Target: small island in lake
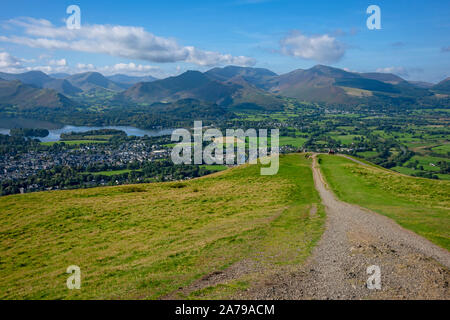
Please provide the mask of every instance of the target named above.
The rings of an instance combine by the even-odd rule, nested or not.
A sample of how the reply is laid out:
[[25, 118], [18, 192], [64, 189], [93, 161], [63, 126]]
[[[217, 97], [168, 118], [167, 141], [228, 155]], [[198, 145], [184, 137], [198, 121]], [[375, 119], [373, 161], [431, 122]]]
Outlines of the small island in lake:
[[94, 130], [83, 132], [78, 132], [62, 133], [60, 137], [61, 141], [87, 140], [108, 141], [115, 137], [125, 137], [128, 135], [124, 131], [115, 129], [102, 129], [98, 130]]

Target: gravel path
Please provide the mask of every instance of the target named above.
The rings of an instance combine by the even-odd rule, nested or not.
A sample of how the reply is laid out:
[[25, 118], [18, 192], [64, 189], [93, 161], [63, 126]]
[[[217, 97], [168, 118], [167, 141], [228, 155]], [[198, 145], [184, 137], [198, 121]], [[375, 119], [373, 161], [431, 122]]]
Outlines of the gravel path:
[[[313, 171], [316, 187], [326, 208], [327, 216], [326, 230], [309, 260], [299, 271], [288, 274], [280, 274], [269, 280], [248, 290], [248, 298], [257, 299], [450, 299], [448, 284], [450, 279], [450, 253], [425, 239], [401, 227], [388, 218], [362, 208], [339, 201], [327, 187], [314, 159]], [[374, 265], [379, 266], [381, 273], [381, 289], [369, 289], [366, 282], [370, 276], [367, 272], [367, 268]]]

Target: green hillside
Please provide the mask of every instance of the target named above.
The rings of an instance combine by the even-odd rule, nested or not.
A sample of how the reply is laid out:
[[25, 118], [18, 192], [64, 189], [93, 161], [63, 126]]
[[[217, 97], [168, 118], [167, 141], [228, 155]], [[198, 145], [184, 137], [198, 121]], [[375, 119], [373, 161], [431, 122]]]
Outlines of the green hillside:
[[30, 85], [26, 85], [18, 81], [5, 81], [0, 78], [0, 107], [15, 107], [19, 110], [26, 110], [43, 107], [43, 108], [56, 109], [65, 108], [69, 110], [75, 105], [73, 101], [51, 89], [40, 89]]
[[284, 105], [284, 100], [277, 97], [248, 83], [240, 77], [236, 79], [222, 82], [210, 74], [205, 74], [198, 71], [187, 71], [181, 75], [151, 82], [142, 82], [134, 85], [124, 92], [118, 94], [117, 101], [128, 102], [131, 100], [135, 102], [142, 103], [175, 102], [181, 99], [193, 99], [225, 106], [235, 107], [239, 109], [243, 109], [248, 108], [248, 104], [266, 110], [282, 110]]
[[[261, 176], [258, 165], [247, 165], [224, 171], [204, 178], [183, 182], [110, 187], [70, 191], [48, 192], [0, 197], [0, 299], [154, 299], [162, 297], [190, 284], [208, 274], [222, 270], [236, 262], [249, 261], [257, 262], [259, 267], [254, 270], [250, 264], [243, 274], [219, 285], [207, 287], [188, 294], [187, 298], [209, 298], [228, 297], [270, 274], [295, 267], [304, 261], [323, 231], [324, 214], [312, 180], [311, 163], [301, 154], [282, 156], [279, 174], [275, 176]], [[81, 290], [68, 290], [66, 268], [71, 265], [79, 265], [82, 273]]]
[[405, 176], [388, 170], [369, 165], [363, 166], [343, 157], [335, 156], [321, 155], [321, 168], [328, 183], [339, 199], [346, 202], [356, 204], [387, 216], [394, 220], [402, 226], [413, 231], [450, 251], [450, 182]]

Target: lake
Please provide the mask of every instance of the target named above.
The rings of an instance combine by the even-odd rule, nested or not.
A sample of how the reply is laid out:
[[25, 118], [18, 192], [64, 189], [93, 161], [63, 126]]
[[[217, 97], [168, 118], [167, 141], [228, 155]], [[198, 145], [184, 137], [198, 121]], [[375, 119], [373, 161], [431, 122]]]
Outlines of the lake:
[[[43, 142], [50, 142], [59, 141], [62, 133], [79, 132], [84, 132], [93, 130], [108, 129], [115, 129], [123, 131], [129, 136], [134, 136], [141, 137], [146, 135], [149, 136], [157, 136], [170, 135], [174, 129], [149, 130], [141, 129], [130, 126], [79, 126], [65, 125], [64, 127], [56, 129], [49, 129], [49, 135], [44, 138], [36, 138]], [[0, 134], [9, 134], [10, 129], [4, 128], [0, 128]]]

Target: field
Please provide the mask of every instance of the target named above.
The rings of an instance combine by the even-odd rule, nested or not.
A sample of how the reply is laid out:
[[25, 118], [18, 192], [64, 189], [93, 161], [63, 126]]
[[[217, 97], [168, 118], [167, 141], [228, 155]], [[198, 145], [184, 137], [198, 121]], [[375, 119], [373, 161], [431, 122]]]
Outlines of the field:
[[87, 172], [84, 174], [91, 174], [95, 176], [101, 175], [108, 176], [120, 175], [123, 174], [138, 171], [142, 171], [140, 170], [136, 170], [125, 169], [121, 170], [115, 170], [107, 171], [91, 172]]
[[330, 137], [336, 140], [341, 142], [343, 144], [347, 144], [345, 145], [351, 144], [354, 140], [354, 138], [358, 137], [358, 138], [362, 136], [358, 135], [353, 135], [350, 134], [346, 135], [330, 135]]
[[108, 141], [90, 140], [71, 140], [67, 141], [59, 141], [45, 142], [41, 142], [42, 145], [50, 146], [56, 144], [64, 143], [68, 145], [72, 145], [89, 144], [108, 143]]
[[430, 156], [414, 156], [404, 165], [408, 165], [410, 162], [417, 161], [418, 161], [419, 165], [423, 166], [426, 170], [431, 171], [438, 171], [439, 169], [437, 165], [436, 164], [442, 159]]
[[[218, 285], [208, 286], [186, 294], [178, 293], [176, 297], [197, 298], [224, 298], [232, 296], [269, 274], [298, 267], [306, 258], [323, 231], [324, 212], [313, 184], [310, 162], [301, 154], [282, 156], [279, 174], [274, 176], [261, 176], [258, 165], [245, 165], [191, 181], [97, 188], [81, 190], [37, 193], [0, 197], [0, 299], [157, 299], [188, 285], [215, 271], [222, 270], [237, 262], [253, 261], [261, 266], [257, 272], [250, 267], [240, 277]], [[66, 268], [74, 264], [81, 268], [82, 279], [81, 290], [68, 290]]]
[[201, 165], [201, 167], [207, 169], [207, 170], [216, 172], [217, 171], [222, 171], [227, 169], [228, 167], [224, 165]]
[[299, 148], [303, 146], [307, 139], [306, 138], [298, 137], [295, 138], [291, 137], [282, 136], [279, 138], [279, 142], [280, 146], [291, 145], [294, 147], [298, 147]]
[[[303, 145], [307, 140], [306, 138], [298, 137], [292, 138], [294, 137], [280, 136], [279, 139], [279, 146], [282, 146], [291, 145], [294, 147], [301, 148]], [[257, 141], [258, 145], [260, 143], [267, 143], [269, 147], [270, 146], [271, 140], [270, 136], [270, 132], [269, 131], [269, 136], [268, 138], [263, 140], [258, 137]], [[227, 148], [227, 144], [216, 142], [219, 147]], [[246, 142], [245, 144], [246, 148], [249, 148], [249, 140], [247, 136], [246, 138]], [[177, 144], [174, 143], [172, 144], [167, 144], [163, 146], [165, 147], [173, 147]], [[237, 144], [235, 141], [235, 146], [237, 146]], [[233, 143], [228, 143], [228, 144], [232, 144]]]
[[351, 203], [356, 204], [387, 216], [406, 228], [411, 230], [448, 250], [450, 249], [450, 182], [410, 177], [394, 173], [388, 170], [372, 166], [363, 166], [345, 158], [337, 156], [320, 155], [321, 168], [330, 186], [340, 200]]
[[450, 144], [446, 144], [444, 145], [432, 148], [433, 151], [437, 153], [442, 154], [447, 156], [450, 155]]

